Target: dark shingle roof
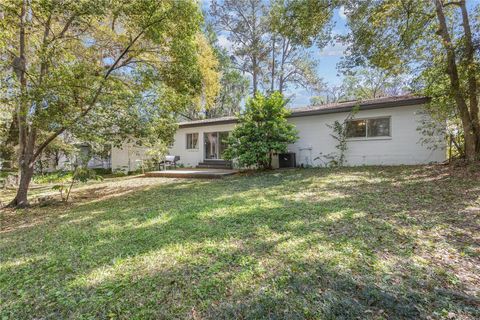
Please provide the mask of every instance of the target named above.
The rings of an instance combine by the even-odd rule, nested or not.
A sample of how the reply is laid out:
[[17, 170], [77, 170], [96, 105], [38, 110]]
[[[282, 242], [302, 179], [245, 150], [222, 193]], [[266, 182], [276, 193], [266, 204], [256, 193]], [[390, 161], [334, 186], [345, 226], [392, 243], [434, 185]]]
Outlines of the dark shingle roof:
[[[323, 114], [343, 112], [348, 112], [354, 107], [358, 106], [360, 110], [365, 110], [405, 106], [423, 104], [427, 103], [430, 99], [428, 97], [408, 95], [403, 95], [401, 96], [396, 96], [362, 100], [355, 100], [319, 105], [295, 108], [291, 108], [291, 113], [289, 117], [299, 117]], [[197, 120], [179, 123], [179, 128], [195, 127], [209, 125], [215, 125], [235, 123], [237, 122], [237, 117], [233, 116], [225, 117]]]

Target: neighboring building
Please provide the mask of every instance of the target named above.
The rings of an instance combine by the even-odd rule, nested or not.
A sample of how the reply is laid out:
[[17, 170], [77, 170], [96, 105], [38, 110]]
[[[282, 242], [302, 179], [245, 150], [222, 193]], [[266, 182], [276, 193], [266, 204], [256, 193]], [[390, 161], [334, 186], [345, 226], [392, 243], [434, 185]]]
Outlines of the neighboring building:
[[88, 159], [86, 166], [91, 169], [111, 169], [111, 157], [107, 155], [103, 157], [99, 155], [92, 153], [91, 148], [87, 143], [71, 143], [78, 151], [71, 154], [66, 154], [62, 151], [52, 152], [48, 154], [43, 153], [37, 161], [36, 164], [36, 168], [37, 172], [53, 172], [59, 170], [71, 170], [73, 163], [80, 161], [80, 159]]
[[[333, 131], [329, 126], [336, 121], [343, 122], [349, 115], [354, 107], [358, 106], [358, 111], [348, 123], [349, 137], [347, 141], [348, 148], [345, 153], [347, 165], [353, 166], [364, 165], [407, 165], [443, 162], [446, 157], [444, 146], [434, 149], [421, 143], [421, 132], [417, 130], [421, 123], [430, 118], [423, 108], [424, 104], [428, 102], [428, 97], [398, 96], [359, 101], [352, 101], [302, 108], [292, 109], [288, 121], [294, 124], [298, 130], [299, 140], [288, 146], [288, 152], [294, 154], [296, 166], [325, 166], [329, 160], [323, 156], [337, 152], [336, 146], [339, 142], [332, 137]], [[235, 116], [178, 123], [179, 127], [175, 135], [175, 141], [170, 150], [170, 154], [180, 156], [180, 163], [188, 167], [209, 166], [215, 163], [222, 165], [222, 153], [226, 146], [222, 141], [238, 122]], [[124, 158], [125, 150], [112, 149], [112, 168], [118, 169], [115, 158]], [[129, 158], [127, 163], [133, 163], [139, 159]], [[279, 167], [278, 157], [273, 165]]]
[[123, 171], [128, 172], [137, 170], [141, 168], [143, 161], [147, 159], [146, 153], [146, 149], [147, 148], [135, 145], [133, 142], [124, 142], [121, 148], [113, 146], [111, 153], [111, 166], [113, 171]]

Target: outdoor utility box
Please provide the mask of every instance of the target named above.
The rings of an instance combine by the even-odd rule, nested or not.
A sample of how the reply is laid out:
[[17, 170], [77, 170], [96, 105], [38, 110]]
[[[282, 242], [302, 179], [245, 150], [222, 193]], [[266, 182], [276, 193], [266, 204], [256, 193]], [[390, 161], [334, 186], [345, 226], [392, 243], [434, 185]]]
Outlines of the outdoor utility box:
[[292, 168], [296, 167], [296, 157], [295, 153], [283, 153], [278, 155], [279, 159], [279, 168]]

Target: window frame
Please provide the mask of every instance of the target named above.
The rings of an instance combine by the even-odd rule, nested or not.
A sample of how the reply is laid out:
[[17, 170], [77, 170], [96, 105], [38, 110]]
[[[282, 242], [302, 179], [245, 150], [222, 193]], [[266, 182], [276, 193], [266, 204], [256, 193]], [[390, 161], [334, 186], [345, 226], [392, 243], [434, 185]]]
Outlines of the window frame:
[[[346, 140], [348, 141], [369, 140], [387, 140], [392, 139], [392, 116], [374, 116], [370, 117], [355, 118], [348, 120], [347, 123], [350, 121], [365, 121], [365, 136], [361, 137], [347, 137]], [[377, 119], [388, 119], [389, 121], [389, 135], [385, 136], [378, 136], [370, 137], [368, 136], [369, 126], [369, 120], [374, 120]]]
[[[199, 138], [200, 136], [198, 132], [189, 132], [191, 133], [186, 133], [185, 140], [186, 138], [186, 150], [199, 150]], [[193, 139], [193, 135], [197, 135], [197, 138], [196, 147], [192, 148], [189, 147], [188, 140], [188, 136], [191, 135]]]

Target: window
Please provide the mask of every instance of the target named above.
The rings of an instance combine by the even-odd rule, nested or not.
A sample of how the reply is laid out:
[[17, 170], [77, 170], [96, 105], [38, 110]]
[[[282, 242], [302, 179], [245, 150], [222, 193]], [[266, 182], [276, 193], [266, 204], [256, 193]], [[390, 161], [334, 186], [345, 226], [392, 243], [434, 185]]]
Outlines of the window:
[[381, 117], [383, 118], [359, 119], [351, 120], [347, 122], [347, 138], [367, 138], [384, 137], [388, 137], [391, 135], [390, 130], [390, 117]]
[[198, 133], [188, 133], [186, 136], [186, 149], [198, 149]]
[[347, 122], [347, 136], [348, 138], [359, 137], [365, 137], [366, 135], [366, 120], [351, 120]]
[[367, 122], [367, 129], [368, 127], [367, 137], [383, 137], [390, 136], [390, 118], [377, 118], [375, 119], [369, 119]]

